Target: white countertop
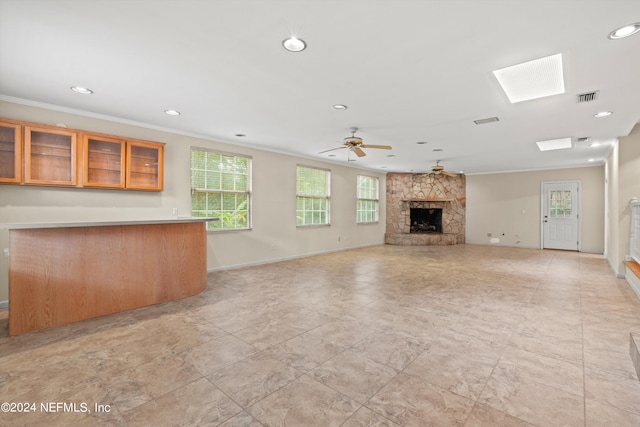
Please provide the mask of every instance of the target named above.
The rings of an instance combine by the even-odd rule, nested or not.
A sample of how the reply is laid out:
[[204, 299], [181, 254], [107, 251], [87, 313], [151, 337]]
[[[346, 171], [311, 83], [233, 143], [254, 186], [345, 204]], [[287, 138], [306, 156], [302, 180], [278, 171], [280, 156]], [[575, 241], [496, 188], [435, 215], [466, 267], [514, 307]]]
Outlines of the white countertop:
[[101, 221], [72, 221], [66, 222], [34, 223], [0, 223], [0, 229], [25, 229], [48, 228], [90, 227], [107, 226], [135, 225], [158, 224], [185, 223], [216, 221], [220, 219], [216, 218], [183, 217], [164, 218], [137, 220], [123, 220]]

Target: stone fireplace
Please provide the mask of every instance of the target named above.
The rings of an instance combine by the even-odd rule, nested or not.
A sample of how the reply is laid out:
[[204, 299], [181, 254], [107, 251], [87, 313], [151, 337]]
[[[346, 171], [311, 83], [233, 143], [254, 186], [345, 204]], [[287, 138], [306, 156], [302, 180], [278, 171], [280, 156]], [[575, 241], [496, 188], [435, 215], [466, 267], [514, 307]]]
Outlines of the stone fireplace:
[[466, 180], [464, 175], [449, 176], [442, 174], [415, 174], [389, 173], [387, 177], [387, 191], [386, 198], [387, 216], [385, 243], [399, 245], [451, 245], [465, 243]]

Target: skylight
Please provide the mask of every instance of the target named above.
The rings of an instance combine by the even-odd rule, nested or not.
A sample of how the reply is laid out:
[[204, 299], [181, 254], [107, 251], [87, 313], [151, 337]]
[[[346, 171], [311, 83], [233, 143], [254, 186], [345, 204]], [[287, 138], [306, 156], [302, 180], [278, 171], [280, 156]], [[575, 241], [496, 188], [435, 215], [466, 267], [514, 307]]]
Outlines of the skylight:
[[501, 69], [492, 72], [505, 92], [511, 103], [515, 103], [550, 96], [565, 93], [562, 59], [561, 53], [554, 55], [530, 61]]
[[572, 142], [571, 138], [562, 138], [560, 139], [548, 140], [536, 142], [540, 151], [546, 151], [563, 149], [572, 148]]

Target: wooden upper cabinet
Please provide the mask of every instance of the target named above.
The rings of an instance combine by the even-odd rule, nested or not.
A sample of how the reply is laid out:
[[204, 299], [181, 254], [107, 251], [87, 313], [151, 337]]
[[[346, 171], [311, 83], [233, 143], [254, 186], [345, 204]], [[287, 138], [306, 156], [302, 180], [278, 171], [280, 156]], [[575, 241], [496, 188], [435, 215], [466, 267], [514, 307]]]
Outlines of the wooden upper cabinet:
[[141, 190], [150, 191], [162, 191], [164, 172], [164, 143], [132, 139], [76, 129], [62, 128], [55, 126], [0, 117], [0, 184], [18, 184]]
[[15, 124], [0, 122], [0, 183], [12, 183], [17, 184], [21, 182], [22, 178], [22, 126]]
[[100, 136], [86, 133], [82, 135], [82, 145], [83, 173], [82, 182], [84, 187], [125, 188], [125, 165], [126, 143], [124, 139], [113, 138], [104, 136]]
[[163, 190], [164, 143], [160, 143], [144, 141], [137, 141], [127, 140], [126, 165], [126, 189], [158, 191]]
[[46, 185], [75, 186], [77, 181], [77, 132], [46, 127], [24, 126], [24, 184]]

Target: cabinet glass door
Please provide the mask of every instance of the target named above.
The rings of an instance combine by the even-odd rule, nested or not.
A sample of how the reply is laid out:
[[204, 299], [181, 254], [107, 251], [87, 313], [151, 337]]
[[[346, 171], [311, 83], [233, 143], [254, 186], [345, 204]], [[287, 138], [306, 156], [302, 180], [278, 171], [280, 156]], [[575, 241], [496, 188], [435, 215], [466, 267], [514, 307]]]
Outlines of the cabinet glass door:
[[83, 185], [87, 186], [117, 188], [123, 188], [125, 184], [125, 170], [124, 166], [125, 148], [125, 141], [116, 139], [85, 135], [83, 138], [83, 156], [84, 168]]
[[21, 126], [4, 123], [0, 123], [0, 182], [9, 183], [20, 183], [22, 176], [22, 149]]
[[127, 179], [126, 188], [144, 190], [153, 190], [158, 191], [163, 189], [163, 154], [164, 144], [137, 142], [128, 141], [127, 145]]
[[25, 127], [25, 183], [36, 184], [71, 185], [76, 185], [76, 134], [73, 132], [60, 130]]

